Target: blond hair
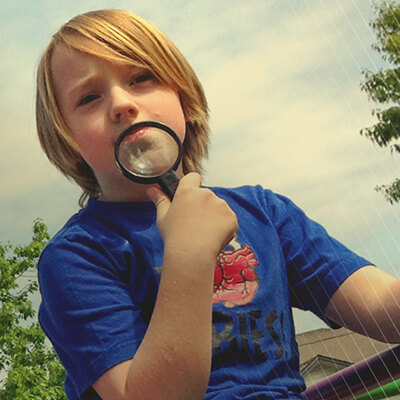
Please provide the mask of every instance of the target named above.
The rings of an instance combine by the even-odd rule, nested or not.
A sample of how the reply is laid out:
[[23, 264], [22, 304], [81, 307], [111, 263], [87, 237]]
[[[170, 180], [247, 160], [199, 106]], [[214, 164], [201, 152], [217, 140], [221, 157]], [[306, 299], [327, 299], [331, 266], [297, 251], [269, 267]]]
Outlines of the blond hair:
[[[61, 45], [114, 62], [129, 64], [149, 69], [159, 81], [178, 92], [186, 121], [186, 133], [182, 163], [184, 173], [195, 171], [202, 173], [201, 162], [208, 154], [209, 131], [207, 102], [201, 85], [194, 71], [181, 53], [171, 41], [153, 25], [135, 14], [122, 10], [110, 10], [92, 11], [75, 17], [61, 27], [51, 40], [41, 57], [37, 73], [36, 116], [37, 131], [42, 148], [51, 162], [67, 177], [74, 180], [84, 191], [78, 203], [83, 207], [89, 197], [97, 198], [101, 190], [94, 174], [90, 167], [82, 158], [57, 105], [51, 68], [51, 59], [56, 46]], [[83, 39], [87, 39], [98, 46], [88, 46], [88, 41]]]

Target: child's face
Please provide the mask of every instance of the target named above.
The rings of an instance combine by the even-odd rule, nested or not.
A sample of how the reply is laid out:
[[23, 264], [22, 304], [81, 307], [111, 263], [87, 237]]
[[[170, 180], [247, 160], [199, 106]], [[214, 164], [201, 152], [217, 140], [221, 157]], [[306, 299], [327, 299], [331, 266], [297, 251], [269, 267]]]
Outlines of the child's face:
[[54, 52], [51, 65], [55, 90], [56, 99], [62, 115], [74, 139], [78, 145], [82, 156], [93, 170], [100, 185], [104, 199], [111, 198], [107, 195], [121, 188], [126, 188], [129, 182], [122, 175], [116, 166], [114, 159], [114, 145], [121, 132], [133, 123], [146, 120], [155, 120], [171, 126], [183, 142], [185, 134], [185, 119], [178, 94], [173, 90], [158, 82], [149, 71], [140, 68], [118, 64], [64, 47], [59, 45]]

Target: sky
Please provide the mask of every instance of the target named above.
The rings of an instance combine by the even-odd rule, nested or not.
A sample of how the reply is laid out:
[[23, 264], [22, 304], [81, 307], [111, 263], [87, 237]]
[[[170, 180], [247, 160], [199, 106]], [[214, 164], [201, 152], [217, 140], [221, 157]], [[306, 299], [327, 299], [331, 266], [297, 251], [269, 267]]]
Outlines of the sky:
[[[76, 14], [99, 8], [121, 8], [130, 10], [152, 21], [172, 39], [193, 66], [203, 84], [210, 106], [212, 141], [209, 159], [205, 164], [204, 183], [208, 185], [237, 186], [248, 184], [258, 184], [289, 197], [311, 217], [319, 222], [336, 238], [386, 271], [400, 278], [400, 205], [391, 205], [373, 188], [378, 184], [390, 183], [400, 173], [400, 162], [386, 149], [381, 149], [359, 133], [361, 129], [373, 125], [375, 120], [371, 113], [376, 106], [360, 88], [363, 70], [375, 71], [387, 65], [371, 47], [376, 39], [369, 25], [374, 16], [372, 2], [364, 0], [199, 0], [98, 0], [62, 1], [0, 0], [0, 130], [0, 188], [0, 242], [27, 243], [31, 238], [33, 221], [39, 217], [46, 223], [51, 234], [55, 233], [78, 208], [79, 189], [61, 175], [47, 160], [40, 148], [35, 129], [34, 109], [36, 68], [38, 60], [50, 37], [61, 25]], [[300, 332], [325, 326], [310, 314], [295, 311], [296, 330]]]

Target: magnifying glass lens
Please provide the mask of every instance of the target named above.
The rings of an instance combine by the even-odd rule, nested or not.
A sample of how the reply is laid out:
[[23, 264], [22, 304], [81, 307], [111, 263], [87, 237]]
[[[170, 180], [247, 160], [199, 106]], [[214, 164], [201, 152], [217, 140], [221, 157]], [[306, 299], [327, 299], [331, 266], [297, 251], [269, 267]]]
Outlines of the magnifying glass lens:
[[176, 162], [179, 156], [179, 148], [175, 139], [167, 132], [156, 127], [146, 126], [133, 131], [126, 135], [119, 145], [118, 152], [118, 158], [123, 167], [133, 174], [140, 177], [147, 178], [156, 177], [164, 173], [172, 168]]

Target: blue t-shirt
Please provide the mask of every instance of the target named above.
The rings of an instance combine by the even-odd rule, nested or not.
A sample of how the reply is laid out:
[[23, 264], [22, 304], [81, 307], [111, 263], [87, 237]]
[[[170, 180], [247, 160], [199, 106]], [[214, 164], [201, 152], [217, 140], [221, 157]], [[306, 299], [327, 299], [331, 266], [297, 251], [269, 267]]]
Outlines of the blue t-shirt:
[[[300, 399], [305, 384], [299, 372], [299, 359], [294, 330], [291, 307], [309, 310], [324, 319], [323, 312], [331, 296], [344, 280], [357, 269], [370, 263], [352, 252], [328, 235], [322, 227], [311, 220], [287, 198], [261, 188], [246, 186], [234, 189], [213, 188], [216, 194], [226, 200], [237, 216], [239, 225], [237, 242], [220, 253], [216, 261], [213, 301], [213, 349], [212, 370], [205, 400], [258, 399]], [[42, 301], [39, 312], [40, 323], [53, 344], [66, 370], [65, 390], [69, 399], [100, 399], [90, 387], [101, 375], [114, 365], [133, 357], [142, 340], [151, 317], [157, 293], [163, 259], [163, 243], [156, 225], [156, 211], [152, 202], [112, 203], [90, 200], [89, 205], [72, 217], [58, 234], [54, 236], [42, 253], [38, 268]]]

